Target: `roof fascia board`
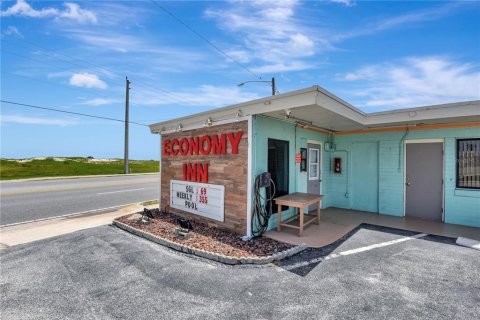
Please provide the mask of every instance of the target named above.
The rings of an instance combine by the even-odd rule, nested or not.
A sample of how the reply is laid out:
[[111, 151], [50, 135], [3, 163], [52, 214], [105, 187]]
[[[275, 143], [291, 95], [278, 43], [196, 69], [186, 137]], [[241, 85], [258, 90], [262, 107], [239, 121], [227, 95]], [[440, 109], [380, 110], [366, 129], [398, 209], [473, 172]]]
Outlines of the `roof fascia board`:
[[450, 118], [480, 116], [480, 101], [473, 102], [461, 103], [426, 107], [394, 110], [390, 112], [384, 112], [369, 114], [368, 115], [364, 124], [367, 125], [390, 124], [390, 123], [423, 121], [428, 120]]
[[315, 104], [317, 91], [316, 87], [313, 87], [305, 89], [299, 90], [279, 95], [273, 96], [217, 109], [213, 109], [208, 111], [188, 116], [157, 123], [149, 126], [152, 133], [157, 133], [160, 131], [173, 131], [180, 123], [184, 128], [198, 126], [198, 124], [204, 123], [207, 118], [211, 118], [213, 122], [237, 118], [237, 114], [241, 111], [241, 116], [247, 116], [300, 107]]

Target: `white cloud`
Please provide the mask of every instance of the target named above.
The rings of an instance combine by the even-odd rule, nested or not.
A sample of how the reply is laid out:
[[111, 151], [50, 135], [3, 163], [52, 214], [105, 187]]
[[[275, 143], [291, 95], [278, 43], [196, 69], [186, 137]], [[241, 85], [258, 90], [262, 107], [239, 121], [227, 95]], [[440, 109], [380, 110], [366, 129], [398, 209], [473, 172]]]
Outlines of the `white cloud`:
[[80, 104], [82, 104], [96, 106], [107, 105], [119, 103], [123, 102], [122, 101], [118, 99], [108, 98], [95, 98], [86, 101]]
[[89, 10], [83, 9], [77, 4], [68, 2], [63, 5], [67, 8], [63, 11], [55, 8], [43, 8], [38, 10], [34, 8], [24, 0], [17, 0], [17, 2], [12, 6], [4, 11], [1, 12], [1, 16], [19, 16], [37, 18], [53, 17], [61, 19], [67, 19], [76, 21], [82, 23], [97, 23], [97, 18], [94, 12]]
[[59, 17], [74, 20], [81, 23], [97, 23], [97, 18], [95, 14], [91, 11], [84, 9], [80, 8], [79, 4], [73, 3], [65, 3], [66, 10], [59, 13]]
[[[140, 87], [136, 92], [131, 92], [130, 99], [132, 104], [139, 105], [157, 106], [160, 105], [170, 105], [174, 104], [183, 106], [200, 107], [219, 107], [239, 103], [260, 98], [261, 96], [255, 93], [250, 92], [242, 88], [235, 86], [220, 87], [209, 85], [202, 85], [198, 87], [174, 91], [169, 94], [165, 94], [160, 92], [157, 94], [151, 91], [142, 91]], [[265, 94], [269, 93], [269, 88], [266, 84]]]
[[52, 125], [64, 127], [70, 125], [77, 124], [77, 122], [73, 120], [65, 119], [44, 118], [19, 115], [0, 115], [0, 121], [4, 123], [24, 124], [43, 125]]
[[97, 75], [88, 73], [76, 73], [71, 76], [71, 77], [69, 81], [70, 85], [81, 87], [90, 88], [107, 89], [107, 85], [103, 80], [99, 79]]
[[337, 3], [341, 4], [345, 6], [350, 7], [354, 5], [355, 5], [355, 1], [353, 0], [329, 0], [330, 2]]
[[332, 35], [331, 40], [333, 42], [339, 42], [347, 39], [374, 34], [387, 30], [399, 27], [405, 28], [421, 22], [436, 20], [441, 18], [451, 13], [456, 7], [469, 3], [464, 1], [465, 2], [449, 2], [443, 5], [410, 12], [400, 15], [374, 21], [366, 25], [357, 27], [347, 32], [337, 33], [336, 35]]
[[371, 110], [392, 109], [402, 107], [411, 107], [480, 99], [480, 72], [479, 65], [463, 64], [444, 57], [411, 57], [399, 61], [367, 66], [346, 74], [337, 76], [337, 80], [341, 80], [356, 84], [361, 81], [360, 86], [349, 91], [360, 100], [358, 107], [366, 107]]
[[25, 0], [17, 0], [16, 4], [6, 10], [1, 12], [1, 16], [22, 16], [39, 18], [42, 17], [54, 16], [58, 15], [58, 10], [54, 8], [44, 8], [40, 10], [36, 10], [31, 7]]
[[23, 38], [23, 36], [18, 29], [14, 26], [8, 26], [6, 30], [2, 32], [3, 35], [12, 36], [16, 36], [22, 38]]
[[294, 61], [290, 62], [285, 62], [270, 64], [265, 64], [259, 67], [253, 67], [252, 70], [257, 73], [263, 74], [267, 74], [272, 73], [281, 72], [298, 71], [311, 69], [312, 67], [316, 66], [315, 64], [299, 61]]
[[323, 41], [318, 41], [314, 30], [307, 27], [303, 19], [294, 17], [299, 3], [296, 1], [242, 1], [232, 3], [228, 9], [209, 9], [204, 12], [206, 17], [217, 20], [221, 28], [236, 35], [241, 35], [242, 42], [240, 44], [243, 48], [240, 61], [257, 65], [249, 68], [258, 72], [268, 72], [273, 73], [287, 71], [296, 71], [311, 68], [306, 61], [318, 51], [318, 45], [324, 45]]

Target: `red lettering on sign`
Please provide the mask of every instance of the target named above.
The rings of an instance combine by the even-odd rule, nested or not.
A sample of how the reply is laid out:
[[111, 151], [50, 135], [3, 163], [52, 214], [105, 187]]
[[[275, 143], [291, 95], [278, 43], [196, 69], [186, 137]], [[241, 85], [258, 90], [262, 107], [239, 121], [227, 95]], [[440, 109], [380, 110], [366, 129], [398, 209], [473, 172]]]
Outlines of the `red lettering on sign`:
[[180, 141], [180, 154], [183, 156], [187, 155], [189, 151], [189, 143], [187, 138], [182, 138]]
[[196, 164], [197, 166], [197, 181], [207, 183], [208, 181], [208, 163], [204, 163], [206, 164]]
[[199, 152], [199, 139], [198, 137], [194, 137], [189, 139], [190, 148], [190, 155], [196, 154], [197, 156]]
[[202, 182], [207, 183], [208, 181], [208, 163], [204, 163], [204, 164], [197, 163], [193, 164], [189, 163], [190, 164], [183, 164], [183, 181]]
[[243, 131], [238, 131], [240, 132], [232, 133], [228, 133], [227, 135], [230, 143], [232, 147], [232, 154], [238, 154], [238, 147], [243, 134]]
[[[206, 155], [210, 154], [211, 150], [211, 140], [209, 136], [205, 135], [200, 138], [200, 151], [202, 155]], [[206, 149], [205, 147], [205, 143], [207, 144]]]
[[167, 156], [170, 155], [171, 146], [170, 145], [170, 141], [171, 140], [167, 139], [163, 141], [163, 155]]
[[178, 149], [174, 149], [176, 148], [174, 147], [179, 145], [179, 143], [178, 139], [174, 139], [172, 140], [171, 155], [175, 156], [178, 155], [179, 151]]
[[187, 165], [185, 162], [183, 165], [183, 179], [184, 181], [188, 181], [187, 178]]
[[[180, 156], [193, 155], [207, 155], [211, 154], [220, 155], [229, 153], [229, 148], [232, 155], [233, 154], [239, 154], [239, 145], [243, 135], [243, 131], [239, 131], [237, 132], [232, 132], [215, 135], [204, 135], [200, 137], [189, 137], [166, 139], [162, 142], [162, 154], [165, 156], [175, 156], [182, 155]], [[231, 147], [228, 146], [229, 143]]]
[[197, 178], [196, 170], [197, 168], [196, 164], [189, 164], [191, 163], [187, 164], [186, 173], [186, 181], [191, 181], [195, 182], [197, 181], [196, 177]]
[[212, 153], [217, 155], [220, 154], [225, 154], [227, 153], [227, 149], [226, 145], [227, 143], [226, 138], [226, 134], [221, 134], [220, 139], [219, 139], [217, 135], [212, 136]]

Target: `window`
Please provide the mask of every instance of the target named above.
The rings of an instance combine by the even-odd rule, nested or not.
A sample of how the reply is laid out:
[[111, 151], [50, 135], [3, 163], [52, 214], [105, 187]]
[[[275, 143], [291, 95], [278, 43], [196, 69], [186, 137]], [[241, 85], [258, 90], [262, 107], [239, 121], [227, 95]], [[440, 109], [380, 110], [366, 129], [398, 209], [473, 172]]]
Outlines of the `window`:
[[319, 149], [309, 148], [309, 180], [318, 180], [319, 178]]
[[457, 139], [457, 188], [463, 188], [480, 189], [480, 138], [474, 139]]

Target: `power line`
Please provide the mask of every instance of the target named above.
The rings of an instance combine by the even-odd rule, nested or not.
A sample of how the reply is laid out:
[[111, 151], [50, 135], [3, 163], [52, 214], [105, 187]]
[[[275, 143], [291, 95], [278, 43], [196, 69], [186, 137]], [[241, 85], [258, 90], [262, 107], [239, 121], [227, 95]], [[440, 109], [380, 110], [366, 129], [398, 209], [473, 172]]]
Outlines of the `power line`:
[[250, 69], [228, 54], [205, 37], [187, 24], [171, 12], [169, 11], [164, 7], [160, 5], [157, 1], [153, 0], [151, 0], [152, 3], [156, 5], [162, 10], [169, 15], [175, 20], [186, 28], [198, 37], [214, 48], [216, 50], [234, 62], [239, 66], [254, 76], [260, 79], [262, 79], [262, 77], [250, 70]]
[[[124, 120], [106, 117], [81, 113], [69, 111], [61, 110], [54, 108], [44, 107], [16, 102], [4, 100], [0, 100], [1, 103], [3, 103], [20, 106], [39, 109], [57, 112], [70, 114], [82, 116], [87, 117], [100, 119], [114, 121], [124, 123], [126, 122]], [[148, 125], [140, 123], [129, 121], [128, 123], [136, 124], [137, 125], [144, 126], [148, 127]]]

